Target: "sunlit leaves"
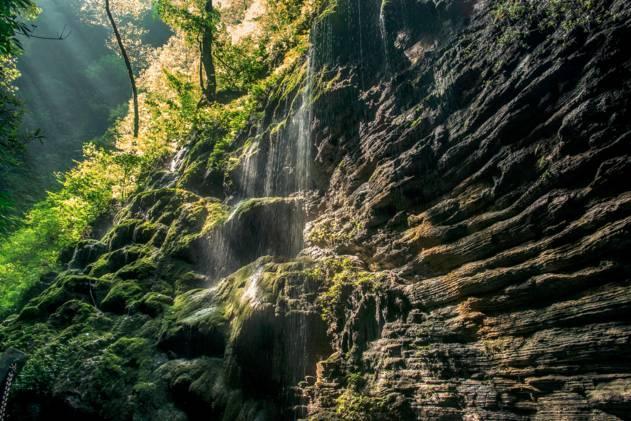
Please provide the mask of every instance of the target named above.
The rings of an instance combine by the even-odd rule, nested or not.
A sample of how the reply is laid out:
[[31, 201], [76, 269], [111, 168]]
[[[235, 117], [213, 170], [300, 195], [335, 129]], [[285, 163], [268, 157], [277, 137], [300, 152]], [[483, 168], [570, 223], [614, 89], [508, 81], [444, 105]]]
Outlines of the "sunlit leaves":
[[215, 29], [221, 19], [215, 8], [211, 13], [205, 12], [205, 6], [206, 0], [155, 0], [156, 9], [164, 21], [171, 26], [185, 33], [189, 42], [194, 45], [199, 45], [201, 33], [207, 28]]
[[36, 283], [41, 275], [56, 268], [59, 251], [76, 243], [88, 233], [93, 222], [97, 218], [110, 210], [115, 200], [123, 201], [133, 192], [136, 186], [142, 159], [136, 155], [122, 152], [108, 152], [92, 144], [87, 144], [84, 149], [85, 160], [77, 164], [75, 168], [63, 174], [57, 174], [61, 188], [53, 192], [49, 192], [47, 198], [28, 212], [21, 227], [4, 239], [0, 246], [0, 314], [15, 305], [22, 293], [29, 287]]
[[13, 171], [18, 161], [18, 157], [22, 149], [24, 139], [20, 136], [18, 131], [22, 110], [16, 96], [16, 91], [13, 83], [19, 74], [15, 66], [15, 59], [5, 55], [0, 55], [0, 235], [5, 233], [14, 226], [13, 203], [8, 193], [4, 191], [7, 186], [7, 179], [11, 171]]
[[[143, 44], [142, 39], [146, 35], [147, 31], [142, 21], [145, 16], [152, 13], [152, 4], [151, 0], [110, 0], [110, 6], [122, 36], [125, 42], [125, 46], [137, 70], [146, 67], [151, 60], [153, 53], [153, 47]], [[104, 5], [104, 0], [85, 0], [80, 4], [81, 10], [81, 17], [86, 23], [110, 28], [110, 24], [107, 18]], [[108, 42], [108, 47], [117, 54], [120, 54], [113, 33]]]
[[28, 35], [32, 28], [24, 21], [35, 16], [37, 9], [32, 0], [2, 0], [0, 3], [0, 55], [15, 54], [20, 45], [17, 35]]

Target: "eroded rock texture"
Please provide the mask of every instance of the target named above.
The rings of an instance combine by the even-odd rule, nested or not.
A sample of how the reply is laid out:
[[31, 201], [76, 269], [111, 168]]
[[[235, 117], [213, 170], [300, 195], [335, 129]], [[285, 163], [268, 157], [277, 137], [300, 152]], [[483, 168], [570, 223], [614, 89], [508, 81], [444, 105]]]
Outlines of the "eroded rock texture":
[[[382, 322], [374, 342], [358, 341], [357, 367], [370, 372], [368, 390], [392, 393], [391, 399], [408, 404], [415, 416], [424, 419], [615, 419], [629, 416], [629, 309], [630, 301], [628, 257], [629, 233], [629, 82], [631, 57], [621, 41], [630, 35], [628, 5], [618, 1], [596, 5], [598, 17], [588, 32], [557, 27], [527, 35], [516, 44], [504, 45], [497, 39], [507, 23], [489, 24], [496, 16], [481, 2], [476, 5], [466, 29], [429, 49], [407, 70], [363, 93], [365, 115], [356, 122], [355, 138], [346, 142], [348, 151], [334, 170], [325, 200], [326, 211], [315, 222], [310, 233], [346, 221], [344, 240], [336, 244], [314, 243], [361, 256], [372, 269], [396, 272], [408, 307], [396, 320]], [[371, 311], [351, 313], [348, 324], [380, 316]], [[337, 96], [361, 83], [357, 81], [329, 94]], [[336, 136], [315, 142], [323, 151]], [[329, 121], [323, 120], [318, 133], [327, 131]], [[545, 6], [539, 7], [539, 17], [545, 19]], [[325, 386], [315, 396], [330, 392]], [[322, 108], [331, 106], [322, 98]]]
[[235, 140], [231, 153], [236, 163], [223, 173], [203, 167], [214, 147], [212, 139], [193, 138], [174, 172], [156, 175], [153, 190], [140, 193], [116, 216], [112, 230], [102, 238], [87, 241], [65, 257], [67, 271], [43, 279], [39, 294], [0, 327], [0, 346], [21, 348], [29, 354], [12, 401], [15, 419], [222, 420], [304, 419], [327, 420], [605, 420], [628, 419], [631, 413], [631, 290], [628, 252], [631, 240], [631, 54], [625, 43], [631, 38], [631, 9], [625, 0], [516, 2], [400, 0], [341, 0], [314, 25], [304, 88], [269, 100], [260, 118]]

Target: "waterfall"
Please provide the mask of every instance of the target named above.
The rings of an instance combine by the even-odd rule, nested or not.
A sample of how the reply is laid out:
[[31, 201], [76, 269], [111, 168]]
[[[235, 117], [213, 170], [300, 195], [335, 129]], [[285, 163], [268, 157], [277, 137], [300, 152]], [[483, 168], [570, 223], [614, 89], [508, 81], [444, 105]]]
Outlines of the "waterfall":
[[180, 168], [184, 161], [185, 156], [188, 151], [188, 147], [184, 146], [186, 147], [181, 147], [176, 153], [169, 164], [169, 171], [173, 173], [180, 169]]
[[256, 197], [287, 197], [293, 195], [301, 195], [311, 189], [312, 156], [311, 137], [311, 128], [313, 109], [312, 101], [314, 78], [314, 48], [311, 47], [305, 64], [306, 68], [306, 75], [300, 91], [287, 112], [291, 114], [286, 120], [274, 121], [271, 126], [270, 135], [260, 134], [250, 143], [243, 147], [241, 161], [238, 170], [236, 193], [240, 200], [245, 200]]
[[[264, 197], [279, 196], [287, 196], [293, 194], [306, 192], [310, 188], [311, 158], [311, 134], [312, 102], [311, 98], [313, 86], [313, 48], [311, 48], [306, 62], [307, 70], [304, 84], [296, 101], [298, 108], [287, 121], [285, 127], [281, 129], [275, 134], [270, 136], [265, 169], [262, 177], [264, 181], [262, 193]], [[251, 174], [252, 170], [248, 169], [247, 172]]]
[[383, 45], [384, 52], [384, 56], [385, 70], [386, 75], [390, 73], [390, 62], [389, 51], [388, 36], [385, 19], [385, 8], [387, 4], [387, 0], [382, 0], [379, 15], [379, 28]]
[[242, 159], [243, 164], [238, 183], [241, 189], [240, 196], [243, 197], [254, 197], [256, 189], [257, 169], [257, 143], [252, 143], [247, 145], [243, 148]]
[[296, 154], [296, 186], [299, 192], [305, 193], [309, 189], [310, 185], [312, 160], [311, 145], [311, 127], [313, 108], [312, 94], [313, 86], [313, 49], [312, 45], [307, 62], [307, 74], [305, 86], [303, 90], [300, 108], [298, 112], [293, 118], [293, 122], [297, 129]]
[[[273, 117], [268, 127], [258, 127], [257, 134], [245, 142], [240, 151], [240, 160], [232, 174], [232, 195], [227, 201], [232, 207], [225, 222], [206, 235], [198, 249], [200, 254], [199, 268], [206, 276], [211, 287], [224, 277], [263, 256], [271, 256], [292, 259], [304, 248], [304, 230], [307, 220], [308, 198], [313, 187], [312, 125], [314, 118], [314, 95], [318, 71], [315, 58], [316, 48], [312, 45], [303, 64], [304, 79], [294, 99], [278, 106], [278, 115]], [[325, 328], [313, 329], [322, 322], [319, 313], [304, 311], [290, 307], [279, 311], [276, 322], [282, 338], [274, 344], [280, 358], [284, 358], [282, 380], [287, 388], [284, 396], [291, 402], [297, 401], [293, 387], [308, 375], [315, 373], [315, 361], [322, 356], [314, 354], [320, 349], [309, 346], [315, 338], [326, 337]], [[243, 304], [255, 309], [265, 302], [267, 292], [262, 284], [265, 269], [261, 265], [249, 278], [242, 294]], [[300, 299], [304, 280], [295, 280], [296, 284], [284, 292], [291, 301]], [[330, 46], [324, 50], [331, 52]]]
[[363, 89], [366, 87], [364, 77], [364, 68], [363, 39], [363, 35], [362, 12], [362, 0], [357, 0], [357, 7], [359, 30], [358, 29], [359, 37], [359, 69], [361, 77], [361, 88]]
[[268, 136], [260, 135], [243, 147], [241, 161], [236, 180], [237, 199], [229, 216], [224, 224], [209, 234], [203, 251], [204, 261], [202, 265], [209, 279], [213, 281], [264, 255], [294, 257], [303, 247], [303, 231], [305, 226], [306, 204], [304, 199], [311, 187], [312, 157], [311, 146], [311, 126], [313, 110], [313, 47], [305, 63], [307, 67], [305, 80], [294, 102], [294, 112], [278, 130]]

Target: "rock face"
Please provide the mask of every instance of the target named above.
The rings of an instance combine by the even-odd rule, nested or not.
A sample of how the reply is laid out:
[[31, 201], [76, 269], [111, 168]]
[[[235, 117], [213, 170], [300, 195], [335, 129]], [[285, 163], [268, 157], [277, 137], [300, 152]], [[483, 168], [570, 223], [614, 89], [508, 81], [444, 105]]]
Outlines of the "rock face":
[[17, 347], [30, 353], [11, 400], [14, 419], [161, 419], [470, 420], [627, 420], [631, 413], [631, 268], [628, 257], [631, 237], [631, 54], [625, 43], [631, 36], [631, 9], [625, 0], [536, 2], [504, 1], [342, 0], [314, 26], [305, 89], [293, 91], [291, 101], [271, 98], [261, 117], [233, 143], [234, 164], [221, 175], [199, 170], [213, 145], [197, 138], [178, 171], [186, 176], [137, 195], [115, 219], [114, 228], [100, 240], [81, 244], [52, 284], [0, 327], [0, 348]]

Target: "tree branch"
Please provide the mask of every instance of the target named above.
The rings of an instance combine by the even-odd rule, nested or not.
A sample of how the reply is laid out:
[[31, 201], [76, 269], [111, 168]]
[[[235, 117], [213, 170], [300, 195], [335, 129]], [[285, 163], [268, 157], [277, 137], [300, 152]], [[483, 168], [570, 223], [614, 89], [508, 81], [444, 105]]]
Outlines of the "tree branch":
[[134, 138], [138, 138], [139, 130], [139, 114], [138, 93], [135, 78], [129, 57], [123, 43], [122, 38], [110, 9], [110, 0], [105, 0], [105, 5], [106, 13], [114, 32], [121, 54], [123, 57], [128, 73], [132, 89], [134, 112], [134, 124], [133, 128]]
[[[64, 27], [62, 31], [56, 36], [43, 36], [37, 35], [30, 31], [27, 33], [23, 31], [22, 34], [27, 37], [30, 38], [40, 39], [45, 40], [61, 40], [61, 41], [66, 39], [71, 35], [72, 31], [68, 29], [67, 30], [67, 25], [64, 25]], [[34, 29], [37, 26], [33, 26]]]

